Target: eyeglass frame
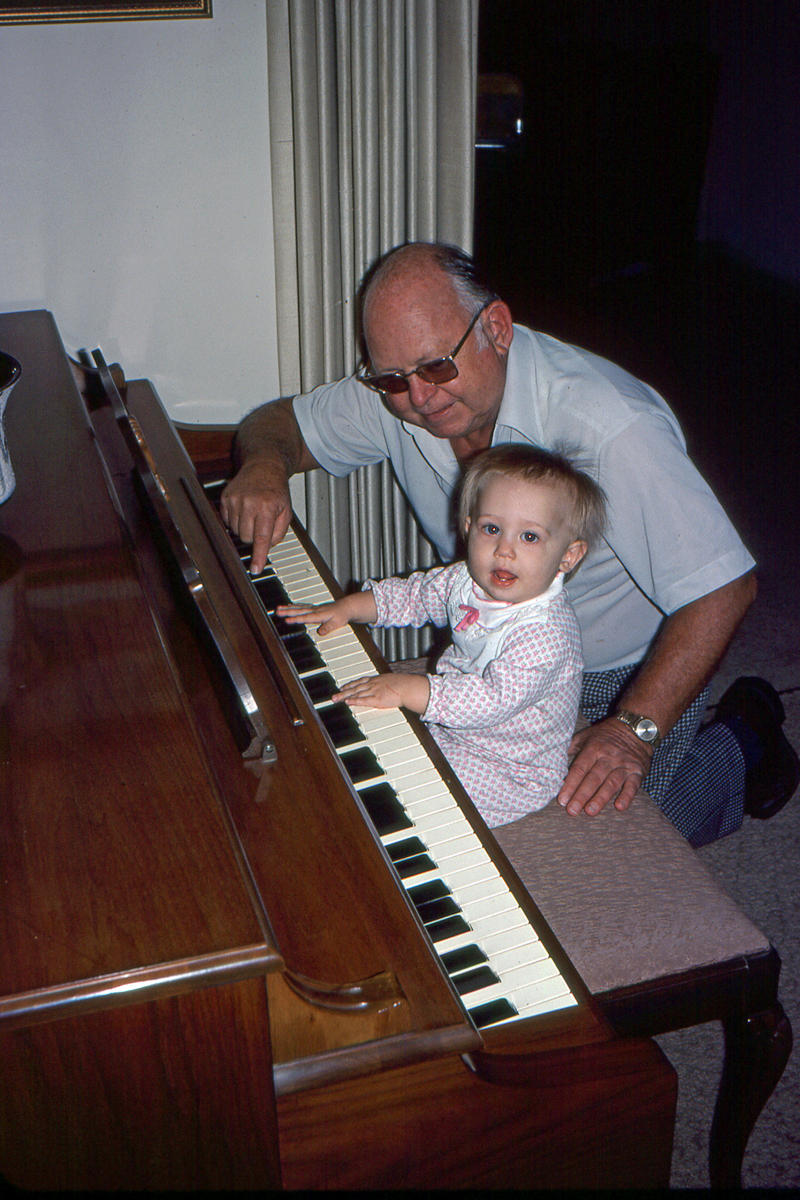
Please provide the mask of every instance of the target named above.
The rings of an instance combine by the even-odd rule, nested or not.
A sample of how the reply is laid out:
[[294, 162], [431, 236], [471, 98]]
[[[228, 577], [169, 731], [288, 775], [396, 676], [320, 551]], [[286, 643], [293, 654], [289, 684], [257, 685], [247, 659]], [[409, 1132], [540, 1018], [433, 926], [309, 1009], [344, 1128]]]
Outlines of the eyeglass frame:
[[[466, 342], [481, 315], [494, 301], [494, 297], [485, 302], [472, 318], [465, 332], [451, 353], [446, 356], [423, 363], [408, 372], [384, 372], [377, 375], [368, 376], [362, 372], [356, 375], [357, 380], [366, 386], [382, 394], [398, 395], [410, 390], [408, 381], [412, 375], [417, 374], [425, 383], [432, 383], [436, 386], [451, 382], [460, 374], [454, 359]], [[444, 379], [437, 385], [433, 380], [426, 379], [423, 373], [432, 367], [449, 362], [453, 370], [453, 374]], [[405, 386], [396, 391], [379, 387], [376, 381], [387, 378], [402, 380]]]

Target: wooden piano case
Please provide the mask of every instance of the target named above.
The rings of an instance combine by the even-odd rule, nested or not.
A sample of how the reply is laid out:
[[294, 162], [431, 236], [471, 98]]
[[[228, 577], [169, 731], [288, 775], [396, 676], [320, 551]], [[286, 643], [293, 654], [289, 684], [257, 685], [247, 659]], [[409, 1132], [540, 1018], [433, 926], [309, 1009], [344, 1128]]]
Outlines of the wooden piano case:
[[[238, 560], [149, 384], [139, 380], [114, 396], [90, 385], [81, 396], [49, 313], [0, 315], [0, 345], [21, 361], [24, 374], [9, 404], [6, 429], [19, 484], [0, 512], [0, 922], [0, 1174], [13, 1185], [36, 1189], [209, 1189], [285, 1187], [660, 1186], [668, 1182], [675, 1097], [675, 1076], [652, 1042], [614, 1037], [575, 979], [576, 1007], [479, 1032], [470, 1020], [423, 932], [273, 633], [252, 617]], [[199, 460], [218, 468], [225, 453], [198, 435], [185, 438]], [[486, 830], [483, 834], [505, 873], [513, 874]], [[158, 521], [167, 499], [179, 525]]]

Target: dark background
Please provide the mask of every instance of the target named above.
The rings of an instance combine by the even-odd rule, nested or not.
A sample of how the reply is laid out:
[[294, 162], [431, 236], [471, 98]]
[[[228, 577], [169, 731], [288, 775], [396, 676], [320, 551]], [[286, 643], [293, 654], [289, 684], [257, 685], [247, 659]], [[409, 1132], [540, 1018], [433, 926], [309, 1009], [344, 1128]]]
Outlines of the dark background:
[[785, 496], [792, 507], [800, 495], [795, 475], [800, 347], [800, 4], [787, 0], [481, 0], [478, 71], [512, 73], [523, 84], [523, 132], [508, 149], [477, 151], [475, 255], [479, 265], [521, 321], [610, 357], [662, 391], [684, 425], [691, 451], [755, 552], [772, 557], [773, 546], [758, 512], [765, 494]]

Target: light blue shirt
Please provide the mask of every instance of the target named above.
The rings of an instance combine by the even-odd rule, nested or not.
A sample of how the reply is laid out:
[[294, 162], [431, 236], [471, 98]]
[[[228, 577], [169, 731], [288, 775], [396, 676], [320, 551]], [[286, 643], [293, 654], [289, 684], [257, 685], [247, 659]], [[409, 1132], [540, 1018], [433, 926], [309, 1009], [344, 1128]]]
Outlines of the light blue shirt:
[[[505, 388], [492, 443], [527, 442], [548, 449], [562, 449], [602, 485], [608, 500], [607, 537], [591, 549], [566, 588], [581, 627], [586, 670], [595, 671], [641, 662], [664, 616], [746, 573], [755, 564], [709, 487], [689, 458], [678, 422], [660, 394], [613, 363], [541, 333], [516, 325], [508, 359]], [[451, 522], [451, 496], [461, 471], [449, 442], [391, 416], [378, 394], [350, 377], [295, 398], [294, 411], [308, 449], [326, 470], [339, 477], [362, 465], [390, 459], [400, 485], [444, 562], [454, 557], [455, 532]]]

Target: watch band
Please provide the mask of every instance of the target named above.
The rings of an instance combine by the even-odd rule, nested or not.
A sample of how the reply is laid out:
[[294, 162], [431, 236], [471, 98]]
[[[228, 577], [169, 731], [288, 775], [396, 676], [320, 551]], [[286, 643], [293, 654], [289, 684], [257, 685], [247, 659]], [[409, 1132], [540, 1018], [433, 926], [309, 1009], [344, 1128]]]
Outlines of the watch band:
[[652, 719], [641, 714], [635, 713], [629, 710], [620, 710], [613, 714], [615, 718], [623, 722], [640, 740], [656, 749], [662, 740], [656, 724]]

